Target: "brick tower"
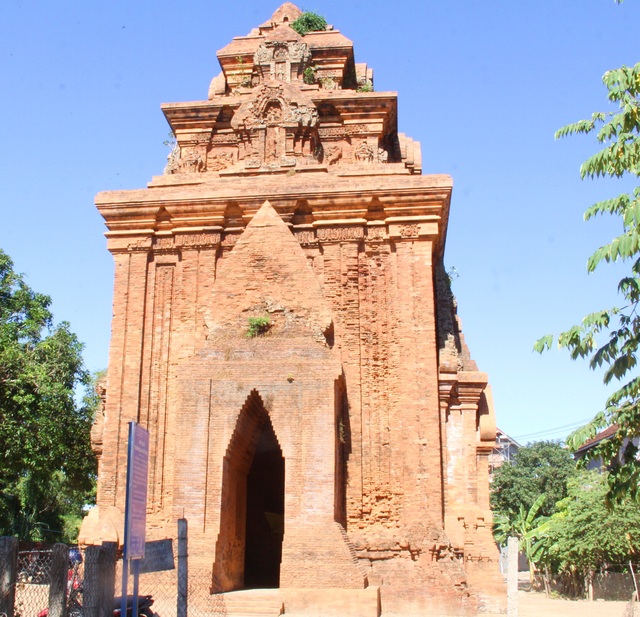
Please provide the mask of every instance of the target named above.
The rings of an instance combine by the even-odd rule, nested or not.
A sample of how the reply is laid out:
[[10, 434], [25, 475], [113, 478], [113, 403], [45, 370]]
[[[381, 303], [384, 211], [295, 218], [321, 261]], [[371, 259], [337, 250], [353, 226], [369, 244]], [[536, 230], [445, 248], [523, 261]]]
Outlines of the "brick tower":
[[448, 175], [422, 175], [419, 144], [397, 131], [397, 94], [373, 91], [373, 70], [355, 61], [352, 42], [332, 27], [301, 36], [289, 26], [302, 12], [287, 2], [265, 23], [218, 51], [222, 71], [211, 83], [207, 100], [161, 106], [178, 142], [163, 175], [155, 177], [146, 189], [99, 193], [96, 203], [107, 224], [108, 247], [115, 260], [113, 323], [105, 408], [92, 433], [99, 459], [98, 506], [84, 522], [84, 541], [121, 540], [124, 502], [127, 422], [136, 420], [151, 432], [147, 535], [152, 539], [175, 536], [175, 520], [183, 516], [190, 521], [190, 559], [209, 568], [210, 578], [202, 582], [216, 592], [265, 587], [280, 589], [288, 613], [300, 607], [340, 615], [471, 614], [501, 605], [503, 593], [491, 531], [487, 460], [495, 439], [495, 423], [487, 377], [471, 359], [461, 333], [443, 261], [452, 182]]

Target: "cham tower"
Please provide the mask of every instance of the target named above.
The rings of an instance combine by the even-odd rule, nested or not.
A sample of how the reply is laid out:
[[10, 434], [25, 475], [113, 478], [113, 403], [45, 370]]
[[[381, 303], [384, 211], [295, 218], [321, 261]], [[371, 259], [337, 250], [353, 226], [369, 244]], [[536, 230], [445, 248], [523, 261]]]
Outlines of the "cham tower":
[[397, 130], [397, 94], [373, 91], [373, 70], [355, 61], [352, 42], [332, 26], [301, 36], [289, 26], [302, 12], [287, 2], [265, 23], [229, 43], [216, 54], [223, 71], [211, 81], [207, 100], [161, 105], [177, 141], [164, 174], [153, 178], [146, 189], [100, 192], [95, 202], [106, 222], [108, 247], [115, 261], [113, 320], [105, 404], [91, 436], [99, 459], [97, 506], [85, 520], [80, 538], [86, 542], [122, 541], [128, 421], [137, 421], [150, 431], [147, 539], [174, 538], [178, 517], [189, 521], [189, 560], [209, 573], [196, 582], [217, 593], [254, 588], [276, 588], [289, 614], [358, 615], [469, 615], [502, 608], [504, 592], [491, 531], [487, 459], [495, 440], [495, 421], [487, 375], [479, 371], [464, 342], [443, 261], [452, 186], [449, 175], [422, 175], [420, 145]]

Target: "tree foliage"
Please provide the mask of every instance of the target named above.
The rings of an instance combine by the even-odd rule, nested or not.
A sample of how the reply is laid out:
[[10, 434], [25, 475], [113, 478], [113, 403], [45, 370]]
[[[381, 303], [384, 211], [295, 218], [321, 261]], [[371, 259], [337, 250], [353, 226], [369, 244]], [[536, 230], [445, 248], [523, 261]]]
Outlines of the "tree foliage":
[[558, 504], [558, 510], [550, 520], [547, 541], [550, 556], [555, 570], [573, 577], [578, 585], [585, 579], [590, 580], [595, 573], [603, 567], [610, 564], [626, 564], [630, 559], [635, 561], [640, 550], [640, 504], [629, 497], [622, 499], [610, 509], [606, 507], [606, 496], [608, 488], [607, 475], [590, 470], [569, 480], [567, 497]]
[[[618, 291], [622, 299], [620, 306], [594, 312], [558, 336], [558, 347], [568, 349], [572, 358], [588, 358], [591, 369], [605, 368], [604, 383], [618, 382], [619, 386], [592, 421], [569, 437], [568, 444], [574, 450], [607, 426], [615, 424], [618, 428], [615, 435], [588, 452], [589, 459], [602, 459], [609, 470], [609, 499], [621, 500], [629, 493], [640, 499], [640, 463], [637, 459], [637, 449], [632, 440], [640, 434], [640, 377], [637, 373], [637, 360], [640, 343], [640, 316], [637, 311], [640, 298], [640, 184], [630, 192], [596, 203], [585, 211], [585, 221], [600, 215], [610, 215], [619, 218], [622, 232], [617, 237], [597, 249], [588, 260], [587, 268], [590, 273], [604, 262], [628, 262], [630, 271], [619, 282]], [[557, 131], [556, 138], [572, 135], [594, 133], [602, 149], [583, 163], [579, 171], [582, 178], [640, 176], [640, 62], [632, 67], [624, 66], [606, 73], [603, 77], [610, 103], [617, 107], [616, 111], [594, 113], [590, 119], [570, 124]], [[540, 352], [550, 347], [554, 336], [548, 335], [537, 341], [534, 348]]]
[[540, 495], [546, 496], [535, 515], [547, 517], [554, 513], [556, 502], [566, 496], [567, 479], [575, 474], [575, 464], [569, 452], [558, 441], [540, 441], [521, 448], [515, 455], [513, 464], [504, 464], [495, 471], [491, 486], [491, 506], [497, 516], [503, 516], [510, 520], [515, 520], [521, 509], [527, 513], [536, 502]]
[[75, 399], [76, 386], [91, 386], [91, 377], [83, 366], [82, 345], [66, 323], [54, 325], [48, 296], [34, 292], [14, 270], [11, 259], [0, 249], [0, 535], [16, 535], [25, 539], [45, 540], [63, 538], [66, 523], [67, 530], [92, 492], [95, 474], [95, 460], [90, 447], [90, 430], [95, 402], [89, 395], [79, 404]]
[[322, 31], [326, 29], [327, 23], [326, 19], [322, 16], [314, 12], [308, 11], [304, 11], [297, 19], [291, 23], [291, 28], [295, 30], [299, 35], [303, 36], [312, 31]]

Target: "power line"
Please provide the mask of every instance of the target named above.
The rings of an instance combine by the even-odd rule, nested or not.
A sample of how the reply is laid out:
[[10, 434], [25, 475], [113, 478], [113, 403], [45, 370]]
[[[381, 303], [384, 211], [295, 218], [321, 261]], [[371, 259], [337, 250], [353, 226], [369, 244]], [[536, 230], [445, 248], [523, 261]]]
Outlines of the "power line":
[[532, 438], [551, 435], [556, 433], [565, 432], [571, 429], [577, 428], [584, 425], [593, 418], [590, 417], [583, 420], [575, 422], [554, 428], [544, 430], [521, 435], [513, 436], [513, 438], [518, 440], [526, 438]]

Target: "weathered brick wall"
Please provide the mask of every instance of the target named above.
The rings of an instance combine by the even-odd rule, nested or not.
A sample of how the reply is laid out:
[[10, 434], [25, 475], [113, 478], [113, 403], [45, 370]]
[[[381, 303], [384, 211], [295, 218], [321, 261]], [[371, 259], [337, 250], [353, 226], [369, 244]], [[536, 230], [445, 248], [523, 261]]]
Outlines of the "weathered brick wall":
[[[333, 318], [333, 372], [320, 378], [333, 390], [336, 379], [344, 371], [349, 442], [346, 458], [346, 526], [371, 581], [398, 580], [417, 586], [425, 577], [424, 568], [411, 565], [417, 556], [434, 561], [434, 546], [447, 540], [427, 530], [447, 527], [455, 546], [473, 548], [488, 557], [490, 533], [478, 536], [476, 506], [488, 522], [487, 501], [486, 477], [475, 446], [478, 402], [486, 381], [472, 388], [456, 383], [455, 396], [443, 406], [439, 397], [438, 352], [433, 264], [434, 246], [431, 238], [419, 235], [419, 227], [390, 228], [379, 225], [338, 227], [288, 236], [297, 244], [301, 239], [307, 262], [297, 262], [293, 269], [310, 270], [300, 281], [285, 280], [291, 297], [309, 295], [309, 273], [326, 303], [324, 319]], [[215, 295], [216, 274], [234, 254], [222, 249], [220, 233], [196, 239], [186, 236], [144, 241], [114, 249], [116, 268], [112, 355], [117, 360], [110, 365], [107, 417], [120, 419], [106, 424], [100, 471], [100, 506], [122, 506], [124, 495], [123, 439], [129, 419], [141, 421], [151, 431], [150, 492], [150, 532], [160, 537], [170, 532], [173, 519], [188, 513], [192, 532], [200, 535], [197, 552], [211, 559], [220, 536], [222, 462], [240, 411], [251, 389], [273, 397], [273, 382], [280, 379], [286, 391], [301, 387], [299, 378], [292, 389], [286, 378], [301, 369], [284, 364], [283, 357], [294, 354], [295, 341], [269, 337], [269, 348], [250, 370], [243, 364], [234, 375], [223, 377], [242, 348], [253, 343], [235, 334], [223, 340], [211, 333], [221, 309], [237, 329], [246, 318], [238, 303], [220, 308]], [[319, 458], [331, 460], [326, 509], [335, 519], [341, 496], [336, 494], [336, 402], [334, 394], [328, 448]], [[225, 294], [234, 289], [253, 292], [258, 300], [270, 296], [262, 281], [241, 268], [227, 268]], [[314, 453], [309, 444], [299, 441], [293, 449], [284, 443], [285, 458], [292, 463], [292, 451]], [[448, 577], [440, 565], [430, 568], [446, 589]], [[300, 554], [292, 532], [284, 554]], [[305, 568], [293, 562], [290, 571], [303, 581]], [[474, 534], [466, 533], [459, 519], [473, 520]], [[285, 256], [290, 246], [271, 246], [271, 253]], [[300, 469], [318, 469], [313, 460], [297, 463]], [[288, 490], [295, 491], [295, 475], [287, 475]], [[294, 405], [297, 427], [302, 420], [300, 405]], [[294, 517], [294, 502], [288, 501], [288, 517]], [[321, 580], [317, 567], [308, 576]], [[313, 538], [312, 532], [301, 532], [299, 538]], [[278, 417], [272, 419], [278, 435]], [[244, 239], [239, 248], [254, 242]], [[276, 399], [287, 400], [279, 390]], [[320, 535], [313, 541], [321, 547]], [[305, 345], [315, 343], [311, 335]]]
[[[173, 535], [177, 517], [190, 519], [190, 560], [212, 567], [212, 589], [232, 589], [243, 585], [247, 474], [267, 424], [284, 462], [284, 527], [280, 580], [282, 587], [351, 588], [381, 584], [383, 612], [469, 614], [503, 596], [491, 534], [487, 458], [496, 432], [488, 378], [470, 358], [444, 271], [443, 258], [452, 184], [449, 176], [421, 175], [420, 144], [396, 132], [396, 93], [358, 92], [352, 75], [352, 43], [335, 29], [311, 34], [312, 46], [290, 29], [286, 20], [300, 11], [288, 2], [248, 37], [239, 37], [218, 53], [224, 74], [213, 80], [208, 101], [163, 105], [180, 147], [164, 175], [153, 179], [147, 189], [101, 193], [96, 202], [107, 223], [108, 246], [115, 259], [113, 320], [105, 415], [92, 433], [99, 453], [98, 510], [87, 519], [82, 536], [91, 541], [122, 539], [127, 423], [136, 420], [150, 430], [148, 534], [151, 539]], [[266, 315], [272, 320], [268, 337], [246, 338], [248, 318]], [[301, 71], [311, 61], [324, 82], [304, 84]], [[372, 80], [372, 70], [358, 63], [355, 78]], [[275, 68], [276, 48], [284, 63]]]

